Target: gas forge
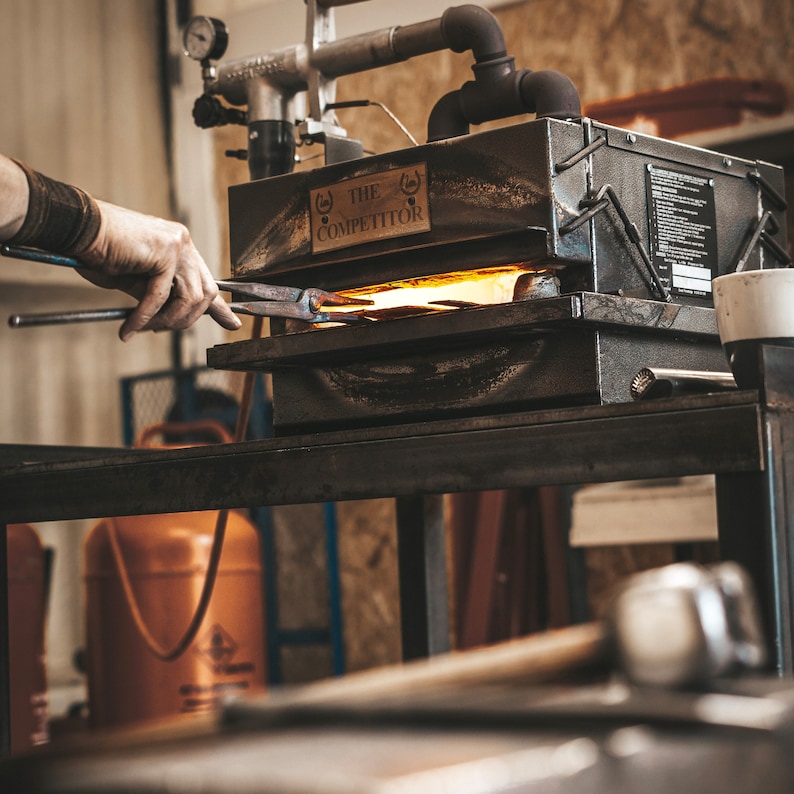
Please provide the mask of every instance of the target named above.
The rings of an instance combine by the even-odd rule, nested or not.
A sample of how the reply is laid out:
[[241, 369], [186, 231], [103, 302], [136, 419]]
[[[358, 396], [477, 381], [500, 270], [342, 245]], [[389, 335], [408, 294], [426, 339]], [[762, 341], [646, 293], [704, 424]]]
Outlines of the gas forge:
[[[373, 306], [347, 306], [362, 322], [321, 328], [273, 318], [270, 337], [217, 346], [207, 352], [211, 367], [272, 372], [275, 426], [277, 434], [440, 418], [504, 413], [539, 407], [628, 401], [633, 375], [647, 367], [727, 372], [713, 313], [711, 280], [729, 271], [787, 265], [782, 169], [606, 125], [580, 115], [579, 97], [571, 81], [559, 72], [516, 69], [494, 15], [476, 6], [452, 7], [436, 20], [335, 40], [332, 8], [345, 2], [308, 0], [306, 42], [270, 53], [219, 64], [226, 36], [222, 22], [205, 17], [193, 18], [185, 32], [186, 51], [202, 63], [205, 91], [193, 112], [199, 126], [235, 123], [248, 125], [248, 150], [232, 154], [247, 159], [252, 180], [229, 189], [231, 259], [234, 279], [321, 288], [373, 301]], [[428, 143], [369, 157], [336, 122], [335, 79], [442, 49], [473, 53], [473, 78], [429, 109]], [[292, 174], [296, 142], [324, 143], [325, 166]], [[535, 113], [536, 118], [471, 134], [471, 125]], [[300, 119], [295, 111], [304, 98], [309, 112]]]

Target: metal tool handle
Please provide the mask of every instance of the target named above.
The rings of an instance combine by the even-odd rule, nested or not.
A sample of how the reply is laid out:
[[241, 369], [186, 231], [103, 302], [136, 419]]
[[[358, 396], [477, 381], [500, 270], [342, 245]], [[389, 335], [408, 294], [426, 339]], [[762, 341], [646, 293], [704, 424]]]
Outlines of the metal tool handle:
[[133, 309], [120, 308], [105, 309], [66, 311], [47, 313], [10, 315], [8, 323], [11, 328], [22, 328], [40, 326], [103, 321], [122, 320], [127, 318]]
[[37, 249], [4, 244], [0, 246], [0, 254], [8, 257], [67, 267], [78, 268], [84, 267], [84, 264], [79, 260], [73, 257], [42, 251]]
[[368, 1], [366, 0], [317, 0], [317, 5], [326, 8], [334, 7], [339, 6], [350, 5]]

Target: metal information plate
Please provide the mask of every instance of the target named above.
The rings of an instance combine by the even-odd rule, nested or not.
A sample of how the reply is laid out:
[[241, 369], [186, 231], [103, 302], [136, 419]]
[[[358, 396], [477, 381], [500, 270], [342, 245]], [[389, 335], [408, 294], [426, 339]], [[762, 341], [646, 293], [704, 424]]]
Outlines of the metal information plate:
[[431, 230], [427, 180], [427, 163], [419, 163], [346, 180], [310, 191], [310, 209], [312, 236], [312, 252], [317, 253], [379, 240], [423, 232]]
[[653, 260], [661, 279], [673, 294], [682, 294], [706, 296], [711, 294], [711, 280], [716, 275], [717, 249], [716, 216], [713, 182], [710, 178], [689, 173], [656, 167], [649, 164], [646, 169], [646, 181]]

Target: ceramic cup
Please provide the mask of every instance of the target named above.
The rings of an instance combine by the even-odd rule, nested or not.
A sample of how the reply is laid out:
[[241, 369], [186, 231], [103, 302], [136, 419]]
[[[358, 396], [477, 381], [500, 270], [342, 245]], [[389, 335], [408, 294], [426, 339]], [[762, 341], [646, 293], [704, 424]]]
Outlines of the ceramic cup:
[[739, 388], [757, 388], [759, 384], [759, 346], [763, 343], [794, 346], [794, 267], [779, 269], [757, 270], [729, 274], [715, 278], [712, 283], [714, 305], [720, 338], [733, 374]]

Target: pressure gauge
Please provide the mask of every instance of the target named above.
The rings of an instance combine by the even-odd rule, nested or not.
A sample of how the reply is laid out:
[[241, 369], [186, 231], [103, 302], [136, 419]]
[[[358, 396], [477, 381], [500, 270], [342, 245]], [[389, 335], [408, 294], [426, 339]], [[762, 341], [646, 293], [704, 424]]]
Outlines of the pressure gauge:
[[210, 59], [217, 60], [225, 53], [228, 42], [228, 30], [223, 22], [215, 18], [204, 16], [195, 16], [187, 23], [183, 35], [184, 52], [189, 57], [198, 61], [202, 61]]

